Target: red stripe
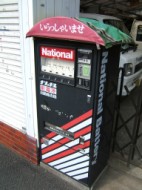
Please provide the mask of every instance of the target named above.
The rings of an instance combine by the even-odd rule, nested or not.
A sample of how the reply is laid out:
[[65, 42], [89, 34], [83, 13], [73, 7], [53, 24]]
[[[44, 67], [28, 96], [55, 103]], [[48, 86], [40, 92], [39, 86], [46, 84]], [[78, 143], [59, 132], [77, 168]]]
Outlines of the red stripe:
[[[56, 160], [66, 156], [70, 155], [75, 152], [81, 148], [82, 148], [82, 145], [78, 145], [65, 151], [61, 153], [59, 153], [54, 156], [52, 156], [43, 160], [43, 162], [48, 163]], [[85, 142], [83, 146], [83, 148], [86, 148], [90, 146], [90, 140], [86, 142]]]
[[76, 131], [74, 138], [75, 136], [75, 139], [81, 136], [81, 135], [85, 135], [91, 131], [91, 125], [87, 127], [77, 132]]
[[62, 139], [62, 140], [57, 142], [57, 143], [54, 144], [49, 146], [50, 147], [45, 148], [41, 151], [42, 153], [43, 154], [48, 153], [48, 152], [60, 147], [64, 145], [59, 143], [64, 143], [64, 144], [69, 142], [71, 140], [69, 139], [65, 138], [67, 139]]
[[[71, 141], [71, 140], [67, 138], [63, 138], [65, 139], [62, 139], [54, 144], [51, 145], [46, 148], [45, 147], [42, 151], [42, 154], [44, 154], [57, 148], [62, 146], [67, 143]], [[82, 130], [80, 130], [80, 131], [75, 133], [75, 139], [76, 139], [82, 135], [85, 135], [91, 131], [91, 126], [89, 126], [87, 127]]]
[[[68, 129], [77, 124], [78, 123], [79, 123], [84, 120], [90, 117], [91, 115], [92, 117], [92, 108], [91, 110], [82, 115], [77, 118], [76, 118], [68, 123], [60, 127], [63, 129]], [[48, 137], [46, 138], [52, 138], [57, 135], [56, 133], [52, 132], [46, 136]]]

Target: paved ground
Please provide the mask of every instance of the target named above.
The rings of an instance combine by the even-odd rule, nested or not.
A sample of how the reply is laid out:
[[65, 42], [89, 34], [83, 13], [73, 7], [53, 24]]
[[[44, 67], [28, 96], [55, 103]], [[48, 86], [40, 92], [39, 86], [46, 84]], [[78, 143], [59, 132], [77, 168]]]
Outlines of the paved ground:
[[[32, 164], [18, 155], [13, 152], [2, 145], [0, 145], [0, 190], [78, 190], [78, 188], [65, 181], [61, 179], [57, 176], [44, 169], [40, 166], [36, 166]], [[119, 165], [121, 164], [117, 162], [115, 162], [111, 160], [112, 166], [109, 166], [108, 170], [105, 172], [101, 178], [96, 184], [93, 190], [142, 190], [142, 172], [139, 170], [135, 170], [135, 168], [131, 168], [131, 171], [127, 169], [126, 169], [122, 166], [118, 170], [118, 168], [114, 166]]]

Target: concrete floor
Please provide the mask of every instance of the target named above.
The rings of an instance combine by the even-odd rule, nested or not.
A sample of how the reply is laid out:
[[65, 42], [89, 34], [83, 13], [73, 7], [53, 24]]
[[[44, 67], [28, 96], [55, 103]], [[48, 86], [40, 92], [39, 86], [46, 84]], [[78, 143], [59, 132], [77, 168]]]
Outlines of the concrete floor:
[[108, 169], [103, 175], [96, 185], [95, 189], [93, 190], [142, 190], [142, 169], [133, 165], [130, 165], [128, 168], [126, 163], [113, 156], [112, 156], [109, 161], [109, 167]]
[[[74, 184], [62, 179], [58, 176], [54, 174], [40, 166], [36, 166], [32, 164], [18, 155], [13, 152], [2, 145], [0, 145], [0, 190], [77, 190], [81, 189]], [[126, 163], [114, 157], [111, 157], [108, 168], [101, 177], [96, 183], [93, 190], [142, 190], [142, 169], [134, 166], [126, 167]], [[86, 188], [82, 188], [82, 190], [84, 189]]]
[[123, 172], [121, 172], [112, 168], [109, 168], [103, 176], [99, 181], [94, 190], [96, 189], [97, 190], [142, 190], [142, 180], [127, 174]]

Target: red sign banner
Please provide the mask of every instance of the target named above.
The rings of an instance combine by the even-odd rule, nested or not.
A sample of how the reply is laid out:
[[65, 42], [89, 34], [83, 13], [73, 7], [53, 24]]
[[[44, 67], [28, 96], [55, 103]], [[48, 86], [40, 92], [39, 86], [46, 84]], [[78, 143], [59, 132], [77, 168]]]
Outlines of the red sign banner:
[[52, 58], [66, 60], [70, 61], [74, 61], [75, 59], [75, 50], [71, 49], [59, 48], [53, 47], [41, 46], [40, 49], [40, 55], [41, 57]]
[[105, 45], [105, 43], [101, 36], [99, 36], [99, 34], [88, 26], [82, 22], [74, 18], [64, 17], [52, 17], [50, 18], [46, 18], [37, 23], [26, 35], [27, 37], [31, 37], [31, 36], [35, 37], [46, 38], [58, 39], [76, 41], [86, 42], [98, 44], [103, 45]]

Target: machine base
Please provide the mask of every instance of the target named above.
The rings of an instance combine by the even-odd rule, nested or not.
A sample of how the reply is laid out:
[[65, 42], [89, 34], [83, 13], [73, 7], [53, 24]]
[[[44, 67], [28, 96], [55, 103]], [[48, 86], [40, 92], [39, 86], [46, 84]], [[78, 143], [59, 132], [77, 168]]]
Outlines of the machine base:
[[68, 182], [72, 185], [75, 186], [76, 189], [81, 190], [93, 190], [93, 189], [97, 182], [106, 170], [108, 167], [107, 165], [102, 172], [100, 174], [91, 187], [88, 187], [80, 183], [65, 175], [54, 169], [47, 165], [42, 162], [40, 162], [40, 166], [52, 173], [52, 174], [57, 176], [63, 180]]

